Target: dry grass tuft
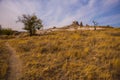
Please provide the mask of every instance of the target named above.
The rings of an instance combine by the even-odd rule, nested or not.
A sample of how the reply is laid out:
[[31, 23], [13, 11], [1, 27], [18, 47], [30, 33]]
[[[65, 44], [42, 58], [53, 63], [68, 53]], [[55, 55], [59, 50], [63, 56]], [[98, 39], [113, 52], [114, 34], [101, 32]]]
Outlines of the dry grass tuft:
[[91, 31], [56, 31], [46, 35], [21, 38], [20, 38], [9, 40], [9, 42], [16, 50], [20, 56], [20, 57], [23, 61], [23, 68], [24, 66], [23, 74], [22, 78], [19, 80], [119, 80], [120, 72], [120, 37], [119, 32], [120, 34], [120, 29], [105, 29], [107, 30]]

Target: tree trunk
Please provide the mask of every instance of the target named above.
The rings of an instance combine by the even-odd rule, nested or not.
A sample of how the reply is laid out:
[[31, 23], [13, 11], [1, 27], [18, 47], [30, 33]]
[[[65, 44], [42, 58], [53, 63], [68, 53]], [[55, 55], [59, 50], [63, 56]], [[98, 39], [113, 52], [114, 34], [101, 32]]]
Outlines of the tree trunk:
[[94, 26], [94, 30], [96, 30], [96, 26]]

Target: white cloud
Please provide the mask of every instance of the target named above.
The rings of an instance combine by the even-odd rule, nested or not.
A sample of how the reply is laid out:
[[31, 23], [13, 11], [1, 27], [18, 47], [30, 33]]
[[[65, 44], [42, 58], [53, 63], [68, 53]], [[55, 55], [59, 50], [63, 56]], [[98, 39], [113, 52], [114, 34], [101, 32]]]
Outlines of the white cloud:
[[18, 16], [21, 16], [22, 14], [26, 14], [30, 13], [31, 14], [35, 12], [36, 10], [37, 12], [36, 4], [35, 6], [36, 3], [26, 1], [18, 0], [20, 1], [10, 0], [3, 0], [0, 4], [0, 12], [1, 10], [0, 15], [0, 25], [1, 23], [3, 27], [8, 27], [12, 28], [16, 30], [16, 29], [19, 30], [17, 29], [21, 30], [23, 25], [19, 23], [16, 23]]
[[[105, 13], [109, 11], [115, 6], [119, 3], [119, 0], [2, 0], [0, 3], [0, 24], [4, 27], [10, 27], [14, 29], [18, 30], [22, 29], [23, 25], [20, 23], [16, 23], [17, 17], [22, 15], [23, 14], [30, 14], [35, 13], [40, 19], [41, 17], [43, 21], [45, 26], [47, 27], [56, 26], [63, 26], [69, 24], [74, 20], [83, 21], [85, 23], [91, 23], [90, 21], [94, 19], [96, 17], [100, 15], [104, 15]], [[113, 15], [110, 15], [113, 17], [107, 16], [105, 16], [107, 19], [114, 18], [116, 20], [118, 20], [118, 18]], [[108, 20], [105, 19], [101, 20], [100, 19], [102, 18], [98, 18], [99, 20], [97, 21], [103, 21], [107, 23]], [[115, 23], [114, 21], [113, 23]]]

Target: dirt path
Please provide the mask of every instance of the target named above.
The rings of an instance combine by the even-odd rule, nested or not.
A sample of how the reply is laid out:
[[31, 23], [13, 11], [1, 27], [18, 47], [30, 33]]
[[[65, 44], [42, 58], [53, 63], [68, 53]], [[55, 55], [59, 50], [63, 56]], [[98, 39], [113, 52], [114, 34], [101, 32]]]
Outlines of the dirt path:
[[17, 55], [15, 50], [13, 50], [15, 49], [11, 47], [9, 43], [6, 43], [7, 48], [8, 47], [10, 54], [9, 67], [8, 76], [7, 80], [18, 80], [20, 78], [22, 69], [22, 65], [21, 60], [20, 60], [18, 55]]

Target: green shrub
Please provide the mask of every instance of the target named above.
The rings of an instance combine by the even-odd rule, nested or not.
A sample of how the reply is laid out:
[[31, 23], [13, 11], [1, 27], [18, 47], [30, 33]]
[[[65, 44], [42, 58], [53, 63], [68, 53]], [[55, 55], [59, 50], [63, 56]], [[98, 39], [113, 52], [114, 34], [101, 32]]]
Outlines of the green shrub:
[[11, 29], [9, 28], [4, 28], [0, 30], [0, 34], [3, 35], [11, 35], [15, 32]]

